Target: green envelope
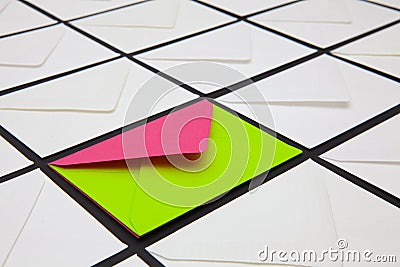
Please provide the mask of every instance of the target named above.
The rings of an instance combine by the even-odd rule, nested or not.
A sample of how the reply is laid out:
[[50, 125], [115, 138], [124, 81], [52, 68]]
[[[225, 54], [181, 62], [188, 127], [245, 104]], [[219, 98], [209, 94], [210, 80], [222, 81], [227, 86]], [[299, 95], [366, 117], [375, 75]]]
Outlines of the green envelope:
[[62, 166], [50, 165], [54, 169], [126, 227], [139, 237], [189, 211], [227, 192], [234, 187], [255, 177], [301, 153], [301, 151], [281, 141], [216, 105], [212, 105], [212, 118], [210, 122], [207, 149], [199, 153], [194, 153], [131, 159]]

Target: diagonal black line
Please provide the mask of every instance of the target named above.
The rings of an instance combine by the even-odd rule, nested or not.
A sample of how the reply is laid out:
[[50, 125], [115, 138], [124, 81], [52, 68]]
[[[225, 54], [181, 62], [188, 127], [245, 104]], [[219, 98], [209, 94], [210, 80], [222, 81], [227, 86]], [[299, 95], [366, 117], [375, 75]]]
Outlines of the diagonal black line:
[[279, 31], [274, 29], [258, 23], [254, 21], [250, 20], [246, 18], [244, 21], [254, 26], [262, 29], [277, 35], [285, 38], [292, 41], [305, 46], [309, 48], [318, 50], [322, 50], [323, 49], [315, 45], [302, 40], [290, 35]]
[[327, 53], [328, 55], [333, 57], [350, 64], [356, 66], [360, 68], [368, 71], [379, 75], [386, 78], [394, 81], [400, 83], [400, 78], [398, 77], [392, 76], [392, 75], [376, 69], [370, 67], [357, 62], [351, 60], [340, 56], [341, 55], [336, 55], [331, 53]]
[[63, 21], [57, 17], [43, 9], [25, 0], [17, 0], [24, 4], [41, 13], [60, 23], [64, 22]]
[[374, 2], [366, 0], [360, 0], [371, 4], [372, 4], [383, 7], [397, 11], [400, 11], [400, 9], [398, 8], [387, 5], [386, 5], [383, 3]]
[[38, 167], [34, 164], [32, 164], [28, 166], [21, 169], [15, 171], [11, 173], [4, 175], [1, 177], [0, 178], [0, 184], [7, 181], [17, 177], [25, 174], [32, 171]]
[[225, 14], [226, 15], [233, 17], [240, 20], [242, 17], [227, 10], [225, 10], [221, 8], [211, 4], [204, 2], [203, 2], [200, 0], [192, 0], [192, 1], [207, 7]]
[[34, 81], [19, 85], [0, 91], [0, 96], [1, 96], [15, 92], [25, 89], [28, 89], [33, 86], [47, 82], [73, 74], [88, 69], [107, 63], [111, 62], [118, 59], [122, 58], [122, 56], [119, 56], [115, 57], [104, 60], [97, 62], [84, 66], [71, 70], [45, 77]]
[[135, 255], [135, 254], [148, 265], [151, 266], [164, 266], [145, 249], [136, 250], [129, 247], [128, 248], [107, 258], [96, 264], [92, 266], [95, 267], [103, 267], [113, 266]]
[[236, 18], [240, 20], [242, 20], [248, 17], [253, 16], [266, 12], [281, 8], [287, 6], [294, 4], [298, 2], [305, 1], [303, 0], [294, 0], [294, 1], [282, 4], [272, 7], [260, 10], [249, 14], [243, 15], [239, 15], [233, 12], [217, 6], [213, 4], [208, 3], [201, 0], [191, 0], [193, 1], [203, 5], [207, 7], [218, 11], [225, 14]]
[[300, 151], [301, 149], [303, 153], [308, 153], [309, 149], [306, 147], [287, 137], [264, 125], [263, 125], [256, 121], [232, 109], [213, 99], [209, 99], [210, 102], [219, 107], [232, 114], [233, 115], [238, 117], [244, 121], [267, 133], [288, 144], [299, 149]]
[[143, 250], [147, 253], [139, 253], [138, 256], [146, 263], [150, 266], [154, 266], [156, 267], [161, 266], [165, 266], [161, 263], [145, 249]]
[[400, 114], [400, 102], [399, 104], [371, 118], [352, 128], [313, 148], [311, 150], [314, 155], [319, 155], [323, 154], [331, 149], [340, 145], [347, 141], [364, 132], [397, 115]]
[[367, 31], [355, 36], [333, 45], [330, 46], [324, 49], [324, 51], [331, 51], [348, 44], [368, 36], [388, 28], [398, 24], [399, 22], [400, 24], [400, 19], [394, 21], [383, 25], [368, 31]]
[[365, 37], [385, 29], [395, 25], [399, 23], [400, 19], [394, 21], [377, 27], [371, 30], [362, 33], [330, 46], [323, 48], [307, 42], [298, 38], [285, 33], [279, 31], [269, 27], [247, 19], [245, 19], [245, 21], [255, 26], [263, 29], [278, 35], [285, 38], [301, 44], [310, 48], [324, 51], [325, 52], [331, 51], [345, 45]]
[[318, 51], [313, 53], [292, 61], [262, 73], [234, 84], [217, 90], [207, 94], [205, 96], [209, 98], [217, 98], [229, 93], [237, 90], [261, 80], [286, 70], [303, 63], [313, 59], [323, 54], [322, 52]]
[[126, 56], [127, 55], [126, 53], [111, 45], [97, 37], [96, 37], [89, 33], [83, 30], [68, 22], [64, 22], [65, 25], [79, 33], [88, 38], [98, 43], [112, 51], [122, 56]]
[[28, 159], [32, 161], [36, 166], [40, 166], [41, 160], [41, 158], [29, 148], [29, 147], [19, 140], [13, 135], [3, 127], [0, 124], [0, 135], [7, 141], [11, 144], [22, 154]]
[[134, 56], [163, 47], [169, 45], [188, 39], [207, 33], [216, 30], [236, 23], [240, 21], [238, 20], [234, 20], [229, 22], [209, 28], [208, 28], [204, 30], [187, 35], [168, 41], [164, 42], [136, 51], [129, 53], [130, 56]]
[[369, 192], [391, 204], [399, 208], [400, 208], [400, 199], [380, 188], [360, 178], [355, 175], [350, 173], [343, 169], [321, 158], [317, 157], [313, 157], [312, 160], [331, 171], [347, 180]]
[[130, 247], [129, 247], [125, 249], [93, 265], [91, 266], [95, 267], [108, 266], [113, 266], [132, 256], [133, 254], [134, 256], [137, 252], [136, 250]]
[[0, 39], [6, 38], [22, 34], [46, 28], [59, 24], [59, 22], [55, 22], [50, 24], [38, 27], [32, 28], [25, 30], [20, 31], [7, 34], [0, 36]]
[[171, 76], [161, 71], [160, 71], [153, 67], [133, 57], [129, 57], [129, 59], [141, 66], [151, 71], [161, 77], [175, 84], [180, 86], [180, 87], [185, 89], [190, 92], [199, 96], [203, 98], [204, 94], [196, 89], [187, 84], [186, 84]]

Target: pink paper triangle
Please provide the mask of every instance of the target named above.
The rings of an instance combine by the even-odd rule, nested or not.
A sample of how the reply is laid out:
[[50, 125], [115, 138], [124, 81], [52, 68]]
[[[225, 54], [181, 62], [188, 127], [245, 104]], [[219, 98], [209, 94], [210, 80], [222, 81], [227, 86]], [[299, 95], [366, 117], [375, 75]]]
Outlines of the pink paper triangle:
[[192, 105], [171, 113], [165, 116], [111, 138], [55, 161], [50, 164], [61, 166], [111, 161], [127, 159], [191, 153], [199, 153], [204, 152], [207, 148], [207, 140], [209, 136], [212, 114], [213, 105], [207, 100], [203, 100]]

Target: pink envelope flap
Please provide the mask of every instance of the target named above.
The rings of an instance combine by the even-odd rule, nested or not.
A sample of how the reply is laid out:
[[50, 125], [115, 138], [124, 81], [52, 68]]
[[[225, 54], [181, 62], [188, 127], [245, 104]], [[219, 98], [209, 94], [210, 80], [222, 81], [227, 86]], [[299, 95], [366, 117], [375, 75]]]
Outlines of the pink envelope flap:
[[180, 154], [199, 153], [204, 152], [207, 148], [211, 122], [213, 105], [208, 100], [203, 100], [194, 104], [176, 111], [150, 122], [130, 130], [82, 150], [55, 161], [50, 164], [60, 166], [120, 160]]

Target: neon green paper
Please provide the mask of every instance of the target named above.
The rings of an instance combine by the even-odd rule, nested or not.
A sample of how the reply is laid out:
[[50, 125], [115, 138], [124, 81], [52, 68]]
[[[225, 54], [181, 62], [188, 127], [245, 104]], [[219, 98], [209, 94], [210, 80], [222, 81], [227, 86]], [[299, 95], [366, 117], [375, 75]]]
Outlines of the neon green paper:
[[[262, 131], [219, 107], [214, 105], [209, 139], [216, 145], [210, 144], [206, 152], [202, 153], [200, 161], [181, 165], [187, 170], [180, 170], [168, 162], [167, 158], [163, 157], [152, 159], [138, 159], [128, 162], [131, 172], [126, 166], [124, 161], [117, 164], [84, 164], [77, 167], [65, 167], [51, 166], [57, 171], [127, 227], [140, 236], [174, 219], [192, 209], [228, 191], [234, 187], [276, 166], [301, 153], [298, 149], [291, 146]], [[207, 167], [203, 170], [192, 172], [199, 167]], [[212, 163], [208, 166], [202, 166], [205, 162]]]

